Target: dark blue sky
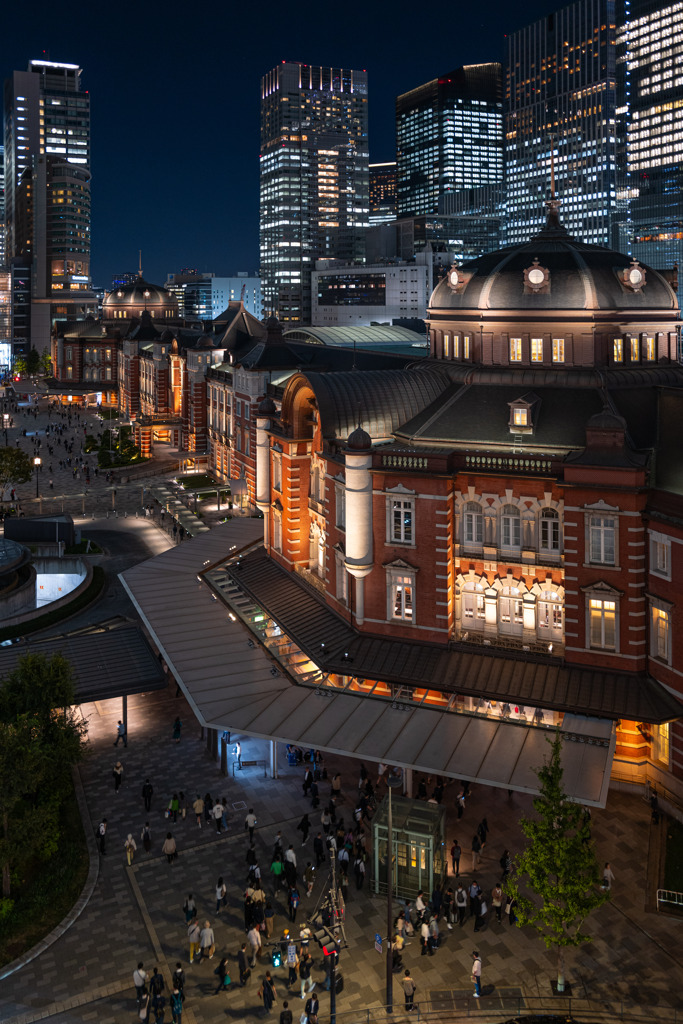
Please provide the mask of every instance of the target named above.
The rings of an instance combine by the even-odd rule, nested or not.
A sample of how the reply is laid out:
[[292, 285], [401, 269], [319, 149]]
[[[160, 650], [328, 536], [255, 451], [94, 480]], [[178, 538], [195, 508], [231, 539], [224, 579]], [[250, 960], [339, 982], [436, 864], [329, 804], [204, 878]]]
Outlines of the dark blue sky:
[[183, 265], [225, 274], [258, 267], [259, 96], [261, 75], [283, 59], [369, 70], [370, 160], [394, 159], [394, 104], [395, 96], [461, 64], [504, 59], [504, 35], [556, 8], [552, 0], [534, 0], [524, 8], [499, 0], [480, 5], [399, 3], [302, 4], [300, 0], [229, 3], [150, 2], [118, 4], [86, 3], [70, 7], [41, 0], [29, 5], [14, 3], [4, 13], [0, 52], [2, 78], [46, 52], [50, 59], [81, 64], [84, 88], [91, 93], [93, 183], [92, 264], [94, 284], [108, 286], [114, 273], [137, 268], [137, 250], [142, 248], [144, 276], [158, 284]]

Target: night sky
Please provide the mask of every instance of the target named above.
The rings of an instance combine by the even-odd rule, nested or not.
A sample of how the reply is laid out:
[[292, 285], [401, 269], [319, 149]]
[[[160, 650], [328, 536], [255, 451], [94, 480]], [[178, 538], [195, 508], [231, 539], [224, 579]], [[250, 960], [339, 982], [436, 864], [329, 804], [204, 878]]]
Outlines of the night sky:
[[558, 7], [552, 0], [536, 0], [522, 8], [500, 0], [484, 4], [356, 3], [308, 4], [297, 2], [185, 3], [167, 2], [57, 4], [39, 0], [29, 5], [14, 3], [3, 12], [3, 38], [0, 47], [2, 79], [39, 57], [83, 66], [82, 86], [91, 93], [92, 143], [92, 273], [94, 285], [109, 287], [114, 273], [136, 269], [141, 248], [145, 278], [159, 284], [186, 265], [221, 275], [258, 268], [259, 99], [261, 75], [282, 60], [365, 69], [369, 72], [370, 158], [373, 162], [394, 159], [394, 103], [396, 95], [463, 64], [505, 59], [505, 35]]

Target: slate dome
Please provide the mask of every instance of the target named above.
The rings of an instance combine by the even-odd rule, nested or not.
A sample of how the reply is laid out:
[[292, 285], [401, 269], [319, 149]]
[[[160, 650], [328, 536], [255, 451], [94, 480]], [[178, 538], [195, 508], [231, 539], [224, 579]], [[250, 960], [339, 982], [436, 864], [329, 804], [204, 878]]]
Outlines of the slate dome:
[[144, 310], [148, 310], [154, 319], [178, 318], [178, 306], [176, 298], [164, 288], [145, 281], [142, 277], [138, 277], [134, 282], [116, 288], [106, 295], [103, 302], [103, 314], [105, 318], [139, 317]]

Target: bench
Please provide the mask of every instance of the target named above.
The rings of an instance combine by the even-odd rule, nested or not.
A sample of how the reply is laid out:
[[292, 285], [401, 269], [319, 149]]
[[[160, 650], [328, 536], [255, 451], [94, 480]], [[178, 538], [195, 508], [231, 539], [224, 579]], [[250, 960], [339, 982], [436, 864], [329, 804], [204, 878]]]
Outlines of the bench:
[[232, 766], [232, 775], [235, 776], [235, 769], [240, 770], [247, 767], [262, 766], [264, 771], [264, 778], [267, 777], [267, 764], [266, 760], [248, 760], [242, 759], [239, 761], [233, 761]]

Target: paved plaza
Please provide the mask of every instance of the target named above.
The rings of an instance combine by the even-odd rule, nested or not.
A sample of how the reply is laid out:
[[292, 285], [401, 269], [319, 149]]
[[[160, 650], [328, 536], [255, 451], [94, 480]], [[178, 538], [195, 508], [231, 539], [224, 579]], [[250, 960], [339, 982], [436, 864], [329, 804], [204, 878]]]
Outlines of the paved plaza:
[[[319, 819], [302, 793], [302, 769], [287, 766], [284, 748], [278, 747], [278, 779], [266, 778], [256, 766], [224, 776], [210, 756], [189, 708], [172, 681], [165, 691], [128, 698], [129, 747], [113, 749], [120, 700], [82, 706], [88, 725], [88, 754], [78, 773], [92, 865], [83, 909], [67, 929], [38, 955], [0, 970], [0, 1022], [22, 1024], [47, 1019], [56, 1024], [91, 1021], [110, 1024], [137, 1020], [132, 974], [139, 959], [149, 972], [157, 965], [168, 985], [177, 960], [186, 970], [185, 1023], [196, 1024], [255, 1019], [264, 1013], [256, 992], [270, 960], [265, 955], [246, 986], [215, 995], [214, 967], [226, 955], [233, 980], [237, 978], [236, 954], [244, 938], [242, 900], [246, 879], [244, 815], [251, 806], [257, 815], [256, 845], [265, 885], [276, 910], [274, 936], [289, 925], [283, 898], [274, 894], [268, 871], [274, 836], [281, 829], [285, 844], [294, 843], [299, 869], [312, 857], [312, 837], [304, 848], [296, 824], [308, 810], [316, 833]], [[612, 898], [587, 924], [594, 941], [567, 955], [567, 980], [572, 984], [573, 1012], [588, 1020], [622, 1005], [654, 1018], [680, 1008], [683, 973], [682, 920], [657, 914], [654, 908], [663, 828], [651, 825], [648, 804], [637, 795], [612, 792], [605, 811], [593, 811], [593, 829], [599, 860], [610, 861], [615, 877]], [[485, 931], [475, 936], [470, 918], [462, 929], [442, 932], [443, 942], [434, 958], [422, 957], [415, 937], [403, 955], [417, 985], [416, 1001], [443, 1009], [446, 1020], [467, 1012], [488, 1021], [551, 1001], [555, 962], [529, 930], [516, 929], [490, 915]], [[358, 892], [352, 879], [346, 911], [347, 948], [342, 950], [339, 966], [345, 985], [336, 1002], [339, 1024], [366, 1020], [366, 1011], [385, 1002], [385, 961], [374, 949], [374, 933], [386, 930], [386, 899], [373, 897], [368, 884]], [[498, 860], [504, 848], [520, 850], [519, 816], [531, 810], [531, 798], [474, 785], [462, 821], [455, 819], [456, 782], [446, 788], [444, 801], [448, 810], [447, 847], [457, 835], [464, 851], [461, 866], [464, 882], [472, 881], [470, 843], [481, 817], [486, 815], [491, 831], [476, 878], [487, 893], [499, 878]], [[106, 551], [101, 563], [114, 574], [173, 543], [158, 520], [108, 520], [99, 517], [82, 522], [85, 535], [96, 537]], [[191, 814], [170, 827], [163, 814], [171, 794], [182, 791], [189, 805], [198, 793], [228, 798], [228, 831], [218, 836], [212, 826], [198, 829]], [[182, 904], [188, 891], [195, 894], [201, 920], [209, 919], [216, 930], [215, 959], [190, 967]], [[134, 611], [118, 581], [111, 577], [104, 596], [91, 608], [60, 628], [67, 629], [117, 615], [134, 618]], [[342, 815], [349, 822], [355, 801], [359, 762], [335, 757], [326, 762], [329, 777], [340, 770], [343, 782]], [[288, 997], [297, 1024], [303, 1004], [296, 989], [287, 992], [285, 968], [273, 971], [278, 998], [270, 1017], [274, 1022]], [[483, 958], [483, 998], [476, 1003], [469, 980], [471, 953], [477, 947]], [[320, 949], [313, 948], [322, 1019], [328, 1019], [329, 995], [324, 991]], [[267, 742], [236, 736], [242, 741], [244, 759], [268, 759]], [[315, 906], [329, 875], [322, 867], [311, 900], [302, 899], [297, 926]], [[178, 841], [179, 858], [170, 866], [160, 851], [169, 826]], [[106, 857], [98, 854], [93, 832], [103, 815], [109, 822]], [[227, 907], [215, 914], [214, 885], [221, 874], [228, 885]], [[132, 868], [127, 867], [123, 844], [128, 831], [134, 834], [139, 847]], [[134, 511], [141, 487], [139, 482], [116, 495]], [[140, 789], [148, 776], [155, 789], [150, 815], [145, 812]], [[147, 855], [138, 837], [146, 819], [152, 826], [153, 847]], [[124, 784], [115, 794], [111, 769], [118, 758], [124, 765]], [[395, 975], [395, 1018], [405, 1019], [399, 979]], [[91, 476], [92, 491], [107, 501], [106, 481]], [[83, 485], [65, 472], [59, 487], [71, 492]], [[183, 723], [181, 744], [172, 741], [172, 724], [178, 714]], [[27, 515], [32, 513], [30, 483], [19, 494]], [[44, 410], [35, 422], [39, 429], [48, 416]], [[329, 782], [321, 784], [321, 797], [328, 796]], [[26, 425], [20, 414], [14, 431]]]

